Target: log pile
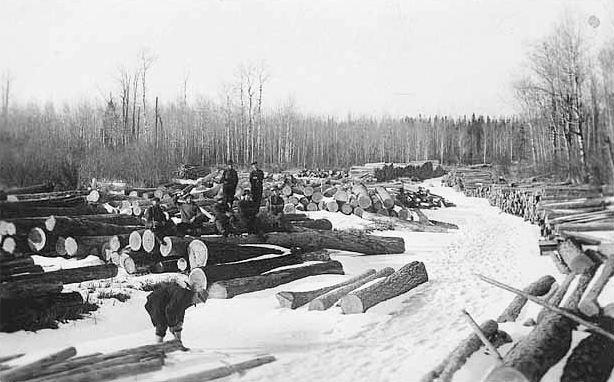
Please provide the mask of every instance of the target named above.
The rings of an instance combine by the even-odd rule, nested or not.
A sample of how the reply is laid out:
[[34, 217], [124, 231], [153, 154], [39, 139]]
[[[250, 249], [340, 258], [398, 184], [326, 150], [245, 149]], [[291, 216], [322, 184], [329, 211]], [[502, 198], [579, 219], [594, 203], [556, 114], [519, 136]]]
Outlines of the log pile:
[[110, 353], [99, 353], [77, 356], [77, 351], [73, 346], [33, 362], [4, 371], [0, 372], [0, 380], [9, 382], [26, 381], [32, 382], [87, 381], [94, 382], [125, 378], [160, 370], [168, 353], [179, 350], [186, 350], [179, 340], [174, 340], [152, 345], [148, 345], [115, 351]]

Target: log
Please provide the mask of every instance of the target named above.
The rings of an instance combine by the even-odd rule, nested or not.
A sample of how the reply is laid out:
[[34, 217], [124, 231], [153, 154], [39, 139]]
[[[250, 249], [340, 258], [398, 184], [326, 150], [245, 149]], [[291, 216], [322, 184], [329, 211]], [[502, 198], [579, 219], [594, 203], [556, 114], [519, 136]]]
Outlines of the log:
[[54, 188], [54, 184], [51, 182], [47, 182], [45, 183], [22, 187], [17, 187], [8, 189], [3, 191], [8, 195], [19, 195], [23, 194], [42, 193], [52, 192]]
[[305, 261], [317, 261], [318, 257], [312, 257], [309, 252], [302, 254], [291, 254], [283, 256], [243, 262], [228, 264], [215, 264], [202, 267], [206, 275], [207, 279], [211, 284], [217, 281], [257, 276], [274, 269], [286, 266], [301, 264]]
[[96, 215], [108, 213], [108, 210], [102, 206], [97, 204], [84, 205], [69, 207], [28, 207], [27, 209], [17, 210], [12, 209], [8, 210], [0, 208], [0, 218], [7, 219], [16, 218], [35, 217], [62, 216]]
[[[135, 251], [141, 249], [142, 245], [142, 238], [141, 234], [145, 231], [140, 231], [136, 230], [138, 231], [132, 231], [129, 235], [128, 240], [128, 244], [131, 249]], [[112, 247], [116, 246], [112, 242]], [[119, 235], [117, 239], [120, 239]]]
[[68, 284], [81, 282], [91, 280], [111, 278], [117, 276], [117, 266], [110, 264], [104, 264], [77, 268], [65, 269], [37, 274], [25, 274], [11, 277], [11, 281], [31, 280], [35, 278], [37, 283], [55, 283], [60, 282], [64, 284]]
[[179, 382], [208, 381], [229, 376], [235, 373], [244, 374], [244, 371], [253, 368], [275, 361], [275, 357], [271, 356], [263, 356], [265, 357], [260, 357], [239, 363], [227, 365], [204, 371], [192, 373], [184, 376], [170, 378], [162, 382]]
[[4, 270], [0, 276], [0, 281], [11, 280], [13, 277], [24, 274], [30, 274], [35, 275], [44, 273], [43, 268], [39, 265], [30, 265], [27, 266], [11, 268]]
[[125, 255], [120, 261], [128, 274], [147, 273], [151, 272], [154, 267], [158, 264], [161, 259], [157, 256], [153, 254], [143, 251], [134, 252], [132, 251], [121, 252], [120, 256]]
[[32, 282], [26, 281], [28, 282], [6, 282], [1, 284], [0, 291], [0, 299], [24, 299], [60, 293], [63, 288], [63, 284], [59, 282], [46, 283]]
[[333, 200], [326, 203], [326, 210], [330, 212], [338, 212], [339, 208], [339, 204], [337, 203], [338, 202]]
[[448, 233], [448, 229], [444, 227], [430, 224], [431, 223], [423, 223], [412, 221], [405, 220], [397, 218], [384, 216], [365, 211], [362, 215], [363, 219], [371, 221], [385, 225], [391, 225], [396, 228], [400, 228], [411, 231], [416, 232]]
[[146, 229], [142, 232], [141, 237], [141, 246], [144, 251], [150, 253], [154, 252], [159, 247], [158, 243], [158, 239], [152, 230], [148, 229]]
[[313, 195], [311, 197], [312, 202], [316, 203], [316, 204], [321, 202], [322, 201], [324, 197], [322, 193], [318, 191], [314, 191]]
[[[577, 275], [575, 272], [570, 272], [572, 273], [567, 274], [562, 284], [558, 287], [556, 291], [547, 301], [550, 305], [558, 306], [562, 301], [568, 290], [570, 285]], [[537, 319], [536, 317], [536, 322], [540, 322], [545, 315], [549, 314], [549, 309], [543, 308], [538, 314]]]
[[560, 242], [558, 246], [558, 252], [562, 259], [569, 268], [577, 273], [583, 273], [596, 264], [587, 256], [583, 253], [581, 246], [576, 243], [573, 239], [567, 239], [567, 240]]
[[372, 201], [369, 195], [368, 191], [364, 185], [360, 184], [355, 184], [352, 188], [352, 190], [353, 194], [357, 196], [357, 202], [358, 206], [362, 208], [363, 210], [368, 208], [372, 206]]
[[[573, 350], [564, 367], [560, 382], [607, 382], [614, 367], [614, 341], [611, 340], [599, 334], [594, 333], [581, 341]], [[614, 320], [612, 317], [604, 316], [599, 319], [600, 327], [610, 332], [614, 333]]]
[[129, 234], [135, 230], [143, 228], [139, 226], [128, 226], [105, 223], [98, 221], [92, 221], [83, 219], [64, 216], [55, 216], [55, 223], [52, 229], [47, 229], [52, 233], [59, 236], [107, 236], [121, 234]]
[[64, 241], [64, 249], [67, 255], [71, 257], [85, 257], [89, 255], [93, 255], [101, 257], [104, 255], [104, 247], [117, 236], [77, 236], [75, 237], [67, 237]]
[[295, 309], [302, 306], [323, 295], [331, 291], [356, 282], [376, 273], [374, 269], [370, 269], [359, 275], [337, 284], [331, 286], [305, 292], [295, 292], [283, 291], [276, 294], [276, 295], [281, 307], [286, 308]]
[[42, 199], [21, 200], [11, 201], [0, 201], [0, 210], [5, 211], [17, 211], [28, 210], [29, 208], [44, 207], [72, 207], [81, 205], [85, 205], [86, 201], [85, 197], [79, 196], [67, 195], [69, 196], [50, 197]]
[[338, 189], [333, 196], [333, 199], [334, 197], [335, 201], [345, 203], [349, 201], [349, 196], [347, 192], [341, 189]]
[[394, 200], [390, 194], [385, 188], [380, 186], [375, 186], [375, 190], [382, 202], [385, 209], [390, 209], [394, 207]]
[[610, 279], [614, 274], [614, 256], [612, 254], [603, 264], [599, 275], [591, 287], [583, 297], [577, 308], [585, 315], [590, 317], [595, 316], [600, 313], [600, 307], [597, 300], [599, 296]]
[[0, 264], [0, 270], [2, 270], [8, 268], [18, 267], [30, 265], [34, 265], [34, 260], [30, 257], [23, 257], [25, 258], [11, 259], [13, 260], [1, 261]]
[[323, 249], [335, 249], [360, 253], [368, 255], [387, 254], [399, 254], [405, 252], [404, 239], [397, 237], [389, 237], [342, 231], [334, 231], [301, 229], [294, 232], [276, 232], [268, 233], [264, 239], [255, 235], [249, 235], [240, 237], [220, 238], [208, 238], [204, 239], [207, 243], [216, 241], [228, 243], [261, 244], [268, 244], [275, 245], [287, 248], [300, 247], [307, 251], [313, 251]]
[[337, 260], [310, 265], [272, 272], [265, 275], [221, 281], [212, 284], [209, 288], [209, 298], [231, 298], [237, 295], [261, 290], [271, 288], [300, 279], [305, 277], [324, 274], [344, 274], [342, 266]]
[[94, 370], [73, 375], [62, 376], [57, 379], [49, 378], [47, 382], [96, 382], [116, 379], [122, 377], [132, 376], [151, 372], [161, 370], [163, 365], [163, 357], [156, 357], [152, 359], [118, 365], [98, 369], [94, 368]]
[[[447, 382], [451, 381], [454, 374], [457, 371], [466, 363], [468, 358], [482, 347], [483, 343], [475, 333], [473, 333], [465, 339], [445, 357], [443, 361], [421, 379], [421, 382], [433, 382], [436, 380], [439, 382]], [[498, 334], [498, 324], [492, 320], [487, 320], [479, 326], [485, 336], [490, 339]]]
[[[521, 296], [516, 296], [504, 311], [497, 319], [497, 322], [501, 323], [506, 322], [515, 322], [522, 309], [528, 300]], [[546, 275], [532, 283], [523, 290], [526, 292], [535, 296], [542, 296], [546, 294], [550, 291], [552, 285], [556, 280], [551, 275]]]
[[[572, 330], [577, 326], [575, 322], [566, 316], [553, 311], [541, 320], [526, 337], [512, 347], [504, 357], [502, 365], [498, 366], [489, 373], [484, 382], [493, 382], [501, 380], [502, 375], [519, 372], [529, 382], [539, 382], [545, 373], [565, 356], [571, 347]], [[578, 285], [564, 306], [565, 309], [574, 310], [594, 273], [594, 267], [591, 272], [581, 275]]]
[[203, 238], [204, 243], [205, 242], [209, 252], [208, 256], [208, 264], [222, 264], [246, 260], [266, 255], [284, 253], [277, 249], [255, 246], [240, 246], [231, 244], [221, 243], [209, 241], [209, 238]]
[[374, 280], [383, 277], [387, 277], [394, 273], [394, 269], [390, 267], [386, 267], [376, 272], [358, 280], [356, 280], [348, 284], [329, 291], [311, 301], [308, 307], [309, 310], [326, 310], [333, 306], [338, 301], [349, 293]]
[[[348, 203], [345, 203], [341, 205], [341, 212], [346, 215], [348, 215], [352, 214], [353, 210], [352, 206]], [[332, 224], [331, 225], [332, 227]]]
[[156, 273], [178, 273], [185, 272], [188, 268], [188, 262], [183, 258], [163, 260], [155, 264], [151, 267], [151, 272]]
[[0, 357], [0, 363], [4, 363], [12, 360], [18, 358], [19, 358], [26, 354], [24, 353], [18, 353], [20, 354], [16, 354], [5, 356]]
[[60, 351], [25, 365], [19, 366], [3, 372], [0, 372], [0, 380], [4, 382], [11, 382], [27, 380], [39, 370], [43, 369], [63, 361], [76, 355], [76, 349], [73, 347], [69, 347]]
[[428, 281], [428, 275], [425, 267], [422, 262], [414, 261], [402, 267], [394, 273], [375, 284], [363, 289], [343, 297], [340, 301], [342, 312], [344, 314], [364, 313], [365, 311], [381, 302], [405, 293], [419, 285]]

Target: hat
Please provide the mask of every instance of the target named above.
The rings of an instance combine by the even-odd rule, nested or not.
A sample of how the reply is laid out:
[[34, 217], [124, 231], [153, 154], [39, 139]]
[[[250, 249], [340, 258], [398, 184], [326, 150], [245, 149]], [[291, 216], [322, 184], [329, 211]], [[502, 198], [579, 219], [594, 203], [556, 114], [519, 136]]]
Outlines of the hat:
[[243, 192], [243, 195], [247, 195], [251, 194], [251, 191], [249, 189], [245, 189]]
[[228, 165], [232, 165], [234, 163], [232, 159], [229, 159], [227, 162]]
[[256, 165], [259, 163], [256, 161], [254, 161], [250, 164], [252, 165]]

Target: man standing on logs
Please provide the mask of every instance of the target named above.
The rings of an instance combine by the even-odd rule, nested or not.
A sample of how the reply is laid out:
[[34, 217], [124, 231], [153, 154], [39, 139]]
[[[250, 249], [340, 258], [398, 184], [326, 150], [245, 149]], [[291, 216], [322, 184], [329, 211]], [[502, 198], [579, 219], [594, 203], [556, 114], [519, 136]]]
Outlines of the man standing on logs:
[[227, 169], [223, 173], [222, 178], [224, 201], [230, 206], [232, 206], [236, 189], [238, 182], [238, 176], [236, 171], [233, 167], [233, 161], [229, 159]]
[[178, 207], [181, 217], [181, 223], [179, 223], [177, 227], [179, 232], [182, 234], [186, 234], [195, 229], [201, 226], [204, 221], [205, 221], [206, 217], [202, 212], [200, 208], [193, 200], [193, 196], [189, 194], [185, 196], [185, 203], [178, 203], [179, 195], [175, 196], [173, 199], [174, 204]]
[[159, 343], [163, 342], [168, 328], [175, 338], [181, 342], [181, 333], [186, 309], [200, 302], [206, 302], [208, 295], [206, 290], [196, 290], [197, 288], [182, 282], [182, 285], [174, 283], [165, 283], [158, 286], [147, 296], [147, 302], [144, 307], [150, 315], [151, 321], [155, 328], [156, 342]]
[[250, 178], [251, 190], [253, 200], [258, 206], [261, 204], [263, 189], [263, 185], [264, 175], [263, 171], [258, 168], [258, 162], [254, 161], [251, 165], [252, 165], [252, 170], [250, 174]]

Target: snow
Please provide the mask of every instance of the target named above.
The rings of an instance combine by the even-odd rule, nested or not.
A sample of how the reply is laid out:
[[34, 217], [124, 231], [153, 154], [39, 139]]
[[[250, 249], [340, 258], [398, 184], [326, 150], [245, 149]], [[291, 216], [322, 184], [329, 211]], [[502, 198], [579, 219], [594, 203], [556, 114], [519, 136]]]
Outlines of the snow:
[[[466, 309], [478, 323], [496, 318], [513, 298], [512, 294], [478, 280], [474, 273], [480, 273], [521, 289], [543, 275], [552, 274], [560, 285], [563, 279], [548, 256], [539, 256], [537, 228], [516, 217], [501, 213], [484, 199], [468, 198], [431, 180], [425, 184], [433, 192], [455, 203], [456, 207], [424, 211], [429, 218], [457, 224], [460, 230], [447, 233], [422, 233], [398, 231], [373, 231], [376, 235], [399, 236], [405, 238], [405, 254], [368, 256], [334, 250], [332, 257], [343, 264], [346, 274], [314, 276], [277, 287], [224, 300], [212, 299], [187, 311], [183, 334], [185, 345], [192, 351], [172, 353], [162, 371], [124, 380], [157, 381], [244, 360], [263, 354], [275, 355], [278, 361], [225, 379], [235, 381], [399, 381], [417, 381], [472, 332], [459, 311]], [[147, 292], [128, 287], [161, 275], [136, 278], [123, 275], [116, 282], [124, 285], [133, 297], [125, 303], [105, 299], [101, 308], [90, 317], [60, 325], [60, 329], [32, 332], [0, 333], [0, 356], [27, 351], [29, 360], [67, 346], [76, 346], [79, 354], [110, 351], [151, 343], [155, 332], [144, 308]], [[430, 281], [405, 294], [377, 305], [363, 314], [343, 315], [338, 307], [323, 311], [308, 311], [306, 306], [295, 310], [280, 308], [275, 297], [276, 292], [310, 290], [337, 283], [357, 275], [370, 268], [398, 267], [416, 260], [424, 262]], [[479, 381], [496, 361], [482, 350], [470, 357], [466, 366], [456, 373], [454, 382]], [[370, 227], [371, 223], [354, 216], [319, 211], [308, 213], [313, 218], [329, 218], [336, 229]], [[541, 307], [529, 302], [516, 322], [499, 325], [517, 341], [532, 329], [521, 325], [527, 318], [536, 316]], [[561, 360], [541, 381], [549, 382], [559, 381], [565, 360]], [[614, 297], [614, 283], [610, 282], [603, 295]], [[577, 330], [574, 334], [574, 345], [588, 334]], [[67, 261], [53, 265], [65, 268], [75, 265]], [[508, 344], [499, 349], [504, 354], [513, 344]], [[18, 365], [27, 359], [13, 361]]]

